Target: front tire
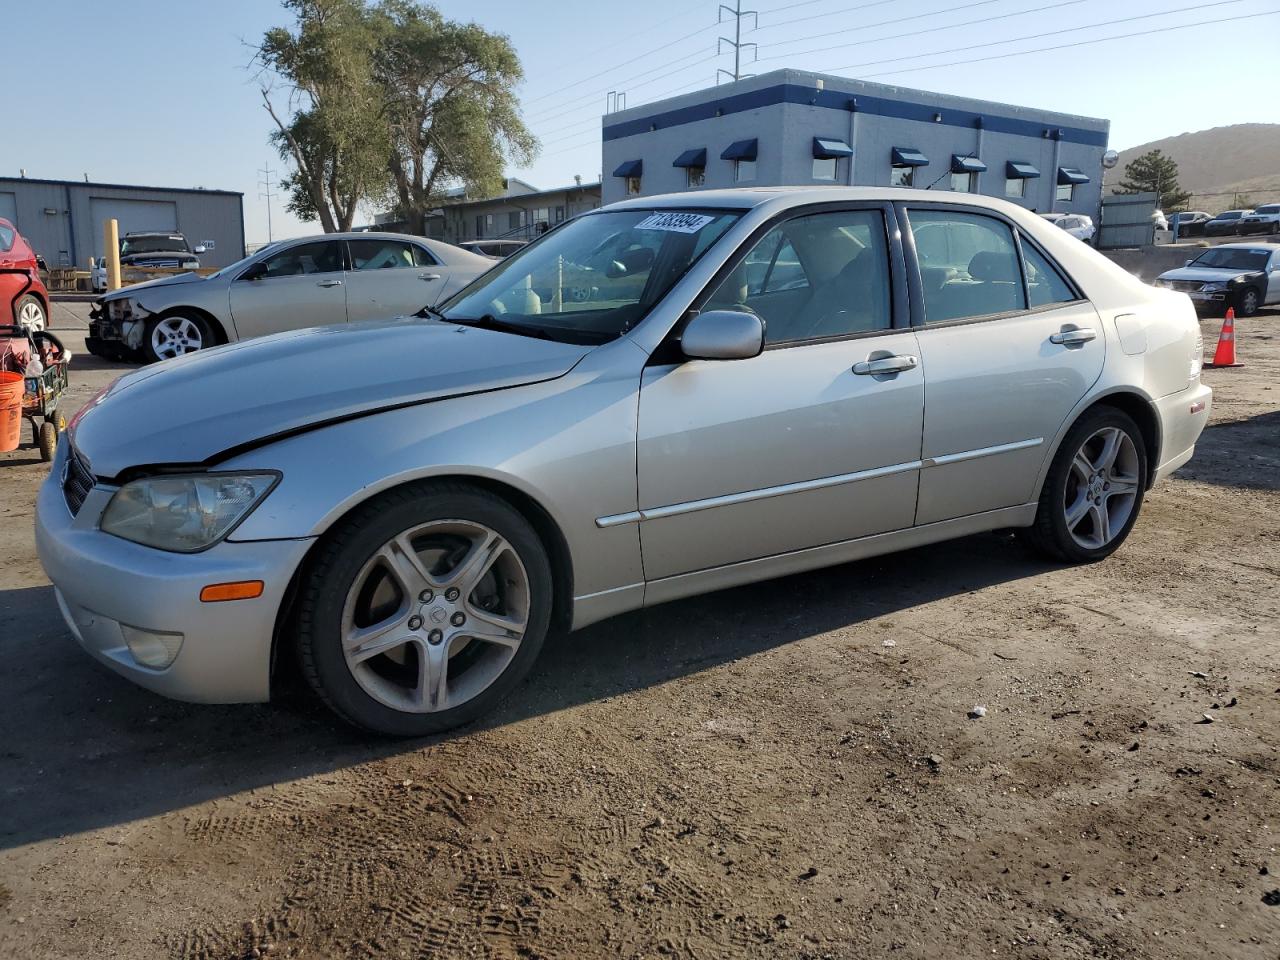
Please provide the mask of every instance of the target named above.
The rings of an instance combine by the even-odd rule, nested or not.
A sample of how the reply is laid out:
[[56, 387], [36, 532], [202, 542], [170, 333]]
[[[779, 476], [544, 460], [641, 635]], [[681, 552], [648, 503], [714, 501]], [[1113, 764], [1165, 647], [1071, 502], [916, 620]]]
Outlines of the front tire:
[[1020, 536], [1034, 551], [1050, 559], [1072, 563], [1094, 562], [1110, 555], [1124, 542], [1139, 516], [1148, 474], [1147, 451], [1141, 433], [1130, 416], [1117, 409], [1103, 406], [1090, 410], [1069, 430], [1053, 460], [1043, 488], [1033, 526], [1022, 530]]
[[1247, 288], [1239, 294], [1237, 301], [1236, 312], [1239, 316], [1246, 317], [1254, 315], [1256, 313], [1260, 303], [1260, 298], [1256, 289], [1252, 288]]
[[39, 449], [42, 461], [51, 462], [55, 457], [58, 441], [58, 429], [54, 422], [47, 419], [39, 425], [37, 436]]
[[204, 318], [194, 313], [182, 311], [162, 315], [148, 320], [145, 329], [142, 351], [146, 360], [151, 363], [179, 356], [212, 346], [215, 342], [209, 325]]
[[304, 578], [298, 609], [298, 648], [303, 670], [313, 688], [336, 713], [355, 725], [380, 734], [407, 737], [438, 733], [470, 722], [487, 712], [525, 676], [539, 653], [550, 624], [554, 580], [546, 550], [529, 522], [507, 502], [488, 492], [459, 483], [430, 482], [394, 490], [357, 509], [329, 535]]

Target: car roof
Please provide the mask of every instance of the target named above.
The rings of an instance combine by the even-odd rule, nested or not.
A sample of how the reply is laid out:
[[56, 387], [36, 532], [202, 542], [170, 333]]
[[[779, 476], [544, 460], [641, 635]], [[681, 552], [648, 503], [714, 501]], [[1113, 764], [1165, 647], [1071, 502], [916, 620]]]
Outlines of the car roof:
[[1261, 243], [1233, 243], [1216, 245], [1207, 249], [1239, 249], [1274, 252], [1280, 249], [1280, 243], [1271, 243], [1263, 242]]
[[1224, 216], [1227, 214], [1232, 213], [1247, 214], [1253, 212], [1252, 210], [1248, 209], [1235, 209], [1224, 211], [1219, 214], [1215, 218]]
[[613, 203], [602, 209], [614, 210], [667, 208], [750, 209], [767, 204], [782, 209], [820, 202], [884, 202], [888, 200], [907, 202], [947, 202], [1004, 211], [1014, 208], [1021, 210], [1027, 209], [1003, 199], [976, 194], [959, 194], [951, 192], [883, 186], [774, 186], [768, 187], [714, 189], [633, 198]]

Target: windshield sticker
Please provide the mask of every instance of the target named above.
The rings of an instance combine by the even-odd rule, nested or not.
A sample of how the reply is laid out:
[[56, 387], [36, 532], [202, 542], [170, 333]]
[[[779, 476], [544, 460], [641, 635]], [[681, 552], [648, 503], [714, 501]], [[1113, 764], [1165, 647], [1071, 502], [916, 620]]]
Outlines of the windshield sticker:
[[655, 213], [636, 224], [635, 230], [652, 230], [690, 234], [696, 233], [708, 224], [712, 222], [713, 216], [684, 213]]

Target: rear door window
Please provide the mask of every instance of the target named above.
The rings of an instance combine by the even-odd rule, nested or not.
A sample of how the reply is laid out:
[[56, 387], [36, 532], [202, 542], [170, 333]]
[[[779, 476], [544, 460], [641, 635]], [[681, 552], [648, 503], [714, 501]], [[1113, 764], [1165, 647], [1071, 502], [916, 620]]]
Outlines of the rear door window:
[[1026, 276], [1028, 300], [1032, 308], [1057, 303], [1067, 303], [1078, 299], [1073, 289], [1059, 270], [1023, 237], [1021, 242]]
[[983, 215], [951, 210], [917, 209], [908, 212], [921, 277], [925, 323], [933, 323], [1019, 311], [1028, 308], [1012, 229], [1003, 221]]

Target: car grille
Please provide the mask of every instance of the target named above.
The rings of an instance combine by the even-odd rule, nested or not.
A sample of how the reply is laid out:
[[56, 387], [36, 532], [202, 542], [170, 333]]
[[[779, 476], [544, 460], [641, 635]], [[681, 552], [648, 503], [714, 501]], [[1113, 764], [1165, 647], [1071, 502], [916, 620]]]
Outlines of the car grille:
[[75, 452], [74, 447], [70, 447], [62, 486], [65, 500], [73, 516], [78, 514], [88, 494], [95, 484], [95, 480], [93, 476], [84, 466]]
[[1178, 291], [1187, 292], [1199, 291], [1204, 283], [1197, 281], [1193, 281], [1175, 280], [1171, 282], [1171, 288]]

